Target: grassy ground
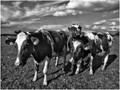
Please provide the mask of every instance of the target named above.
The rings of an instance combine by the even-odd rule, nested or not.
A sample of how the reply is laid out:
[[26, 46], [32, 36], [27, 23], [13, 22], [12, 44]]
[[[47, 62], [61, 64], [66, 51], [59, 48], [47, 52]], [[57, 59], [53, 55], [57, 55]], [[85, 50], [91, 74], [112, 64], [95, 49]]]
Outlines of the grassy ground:
[[[119, 87], [119, 37], [115, 35], [113, 45], [111, 49], [110, 57], [109, 58], [108, 65], [105, 71], [102, 71], [101, 68], [101, 57], [96, 57], [96, 59], [94, 62], [94, 64], [95, 72], [93, 76], [90, 76], [88, 70], [89, 70], [88, 68], [86, 69], [82, 72], [77, 75], [69, 76], [66, 73], [65, 75], [61, 69], [63, 64], [63, 58], [60, 59], [59, 66], [57, 67], [54, 66], [55, 62], [55, 60], [52, 60], [50, 66], [48, 73], [48, 86], [44, 86], [42, 85], [43, 79], [42, 68], [43, 70], [43, 63], [44, 62], [40, 63], [38, 78], [39, 79], [35, 82], [32, 81], [34, 73], [33, 59], [32, 58], [28, 59], [27, 64], [23, 67], [15, 67], [14, 63], [16, 58], [17, 51], [14, 46], [10, 46], [5, 44], [5, 38], [7, 37], [2, 37], [1, 40], [1, 88], [4, 89], [43, 89], [118, 89]], [[69, 56], [66, 58], [69, 59]]]

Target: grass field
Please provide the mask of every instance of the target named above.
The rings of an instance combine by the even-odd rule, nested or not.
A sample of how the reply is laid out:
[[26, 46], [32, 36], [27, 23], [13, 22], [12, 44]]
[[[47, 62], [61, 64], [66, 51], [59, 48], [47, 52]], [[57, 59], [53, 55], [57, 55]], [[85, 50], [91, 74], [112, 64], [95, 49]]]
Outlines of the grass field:
[[[2, 36], [1, 39], [1, 88], [4, 89], [118, 89], [119, 87], [119, 36], [115, 36], [114, 39], [109, 58], [107, 67], [105, 71], [102, 71], [101, 68], [101, 57], [96, 57], [94, 64], [95, 71], [93, 76], [90, 76], [88, 70], [89, 70], [88, 68], [86, 69], [82, 72], [77, 75], [69, 76], [66, 73], [65, 75], [61, 69], [63, 64], [63, 58], [60, 59], [59, 66], [57, 67], [55, 67], [55, 60], [52, 60], [50, 66], [48, 73], [48, 86], [43, 86], [42, 81], [43, 83], [43, 76], [42, 71], [44, 63], [40, 63], [39, 71], [38, 76], [38, 80], [35, 82], [32, 81], [34, 73], [33, 58], [28, 59], [27, 64], [23, 67], [15, 67], [14, 63], [16, 58], [17, 52], [17, 51], [14, 46], [10, 46], [5, 44], [5, 38], [7, 37]], [[69, 56], [67, 56], [67, 61], [69, 58]]]

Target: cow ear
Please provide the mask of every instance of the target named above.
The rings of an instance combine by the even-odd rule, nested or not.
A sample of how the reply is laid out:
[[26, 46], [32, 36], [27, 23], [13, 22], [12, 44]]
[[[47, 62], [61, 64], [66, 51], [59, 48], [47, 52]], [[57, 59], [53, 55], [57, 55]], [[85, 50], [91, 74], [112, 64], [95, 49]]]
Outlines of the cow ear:
[[16, 31], [13, 32], [17, 34], [18, 34], [22, 31], [20, 30]]
[[80, 24], [78, 28], [81, 30], [82, 30], [82, 26], [81, 28]]
[[33, 45], [37, 45], [39, 43], [39, 39], [35, 37], [31, 37], [31, 42], [32, 40]]
[[68, 27], [68, 30], [70, 30], [70, 27]]

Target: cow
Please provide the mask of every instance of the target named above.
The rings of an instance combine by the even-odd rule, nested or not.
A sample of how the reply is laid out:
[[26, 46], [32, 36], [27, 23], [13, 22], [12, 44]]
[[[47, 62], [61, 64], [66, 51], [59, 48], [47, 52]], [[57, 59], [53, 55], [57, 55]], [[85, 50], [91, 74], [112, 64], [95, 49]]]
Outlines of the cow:
[[68, 27], [68, 30], [70, 34], [67, 41], [67, 51], [70, 51], [70, 47], [71, 48], [69, 44], [70, 40], [71, 42], [72, 37], [73, 37], [81, 33], [82, 27], [80, 25], [76, 24], [72, 24], [71, 27]]
[[[85, 31], [87, 32], [82, 32], [71, 39], [71, 41], [69, 42], [73, 43], [69, 45], [72, 45], [73, 49], [72, 47], [73, 51], [72, 49], [72, 56], [70, 60], [69, 61], [71, 64], [72, 62], [72, 68], [71, 66], [72, 72], [70, 73], [73, 73], [74, 64], [78, 63], [77, 64], [77, 68], [75, 72], [75, 74], [78, 74], [79, 73], [79, 69], [81, 66], [81, 64], [83, 60], [84, 56], [87, 56], [87, 54], [90, 58], [89, 67], [90, 69], [89, 74], [92, 75], [93, 75], [93, 68], [92, 70], [93, 64], [93, 60], [97, 54], [98, 55], [103, 56], [102, 61], [103, 59], [104, 63], [102, 69], [103, 70], [105, 70], [105, 67], [108, 60], [109, 52], [110, 54], [110, 49], [112, 45], [113, 39], [112, 35], [109, 34], [109, 32], [102, 33], [100, 32], [89, 32]], [[87, 51], [88, 53], [85, 55], [85, 54]]]
[[81, 65], [83, 62], [83, 60], [85, 64], [86, 60], [88, 57], [90, 53], [90, 52], [89, 48], [88, 50], [85, 50], [85, 46], [89, 43], [88, 38], [87, 38], [83, 36], [81, 38], [78, 36], [74, 37], [70, 37], [73, 38], [67, 43], [69, 43], [71, 48], [69, 49], [71, 49], [70, 52], [70, 59], [67, 64], [68, 65], [72, 64], [71, 69], [71, 73], [69, 73], [69, 75], [73, 75], [74, 73], [74, 69], [77, 64], [77, 70], [76, 68], [75, 74], [78, 74], [79, 72], [79, 67], [81, 70]]
[[12, 45], [13, 45], [16, 39], [17, 38], [7, 37], [5, 40], [5, 44]]
[[[17, 35], [16, 41], [15, 42], [17, 46], [18, 50], [17, 57], [15, 62], [15, 66], [20, 66], [20, 65], [24, 66], [26, 63], [26, 62], [30, 55], [32, 55], [34, 59], [35, 75], [34, 73], [33, 81], [36, 81], [37, 80], [37, 76], [39, 68], [39, 63], [43, 61], [45, 59], [46, 59], [45, 62], [43, 70], [44, 77], [43, 81], [43, 85], [48, 85], [47, 80], [47, 73], [52, 56], [53, 58], [52, 50], [54, 47], [54, 51], [55, 53], [61, 55], [59, 54], [63, 53], [64, 61], [64, 65], [65, 67], [66, 55], [66, 38], [64, 34], [64, 32], [59, 32], [61, 33], [54, 31], [50, 31], [40, 30], [38, 31], [39, 30], [35, 31], [36, 32], [30, 34], [25, 32], [19, 32]], [[52, 44], [53, 43], [55, 44]]]

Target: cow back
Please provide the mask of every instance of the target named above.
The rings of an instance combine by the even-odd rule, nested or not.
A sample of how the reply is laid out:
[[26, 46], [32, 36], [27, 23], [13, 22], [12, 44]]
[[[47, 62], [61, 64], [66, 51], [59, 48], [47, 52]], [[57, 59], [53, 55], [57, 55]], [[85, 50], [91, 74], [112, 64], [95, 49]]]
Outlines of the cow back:
[[65, 45], [67, 41], [67, 37], [63, 31], [55, 32], [57, 31], [49, 31], [50, 35], [51, 35], [54, 42], [54, 46], [55, 52], [59, 52], [58, 53], [62, 52]]

